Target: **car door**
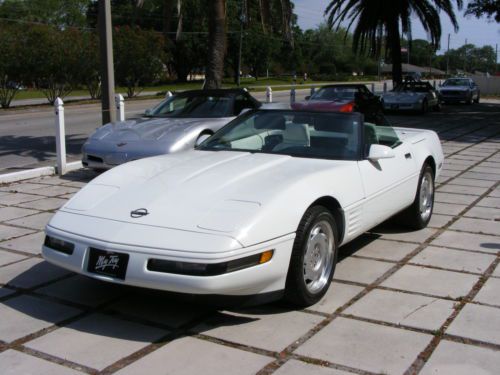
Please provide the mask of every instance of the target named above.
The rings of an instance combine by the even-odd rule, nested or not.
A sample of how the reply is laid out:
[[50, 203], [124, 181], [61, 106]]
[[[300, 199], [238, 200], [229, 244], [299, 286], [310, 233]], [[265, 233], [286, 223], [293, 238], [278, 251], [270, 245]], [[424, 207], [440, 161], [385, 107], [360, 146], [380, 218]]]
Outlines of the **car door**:
[[[363, 127], [364, 132], [365, 158], [358, 162], [360, 173], [362, 178], [365, 197], [363, 208], [363, 224], [367, 230], [390, 217], [411, 204], [414, 198], [418, 179], [418, 173], [414, 157], [409, 146], [399, 138], [395, 130], [388, 126], [377, 126], [367, 123]], [[390, 147], [394, 153], [394, 157], [376, 161], [368, 160], [369, 147], [373, 144], [379, 144]]]

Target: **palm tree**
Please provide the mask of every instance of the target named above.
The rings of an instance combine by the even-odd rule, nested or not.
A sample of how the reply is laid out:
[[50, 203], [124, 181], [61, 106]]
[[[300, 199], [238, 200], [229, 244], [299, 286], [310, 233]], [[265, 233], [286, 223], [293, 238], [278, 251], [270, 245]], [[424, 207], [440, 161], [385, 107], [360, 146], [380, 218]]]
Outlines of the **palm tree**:
[[[416, 15], [431, 39], [431, 44], [434, 49], [439, 49], [442, 30], [439, 15], [440, 11], [445, 11], [456, 31], [458, 30], [458, 23], [453, 8], [453, 1], [448, 0], [331, 0], [324, 13], [328, 16], [328, 26], [337, 28], [348, 19], [347, 31], [355, 24], [353, 35], [353, 50], [357, 52], [368, 52], [372, 56], [379, 56], [382, 49], [382, 42], [385, 37], [386, 53], [390, 54], [392, 61], [392, 69], [393, 81], [398, 84], [402, 79], [401, 33], [406, 34], [411, 41], [411, 15]], [[457, 8], [461, 9], [463, 5], [463, 0], [456, 0]]]
[[[209, 20], [209, 33], [208, 37], [209, 41], [209, 48], [206, 74], [205, 89], [221, 88], [224, 66], [224, 60], [226, 49], [226, 0], [207, 0]], [[292, 9], [291, 0], [279, 0], [281, 9], [282, 26], [282, 30], [285, 40], [292, 42], [291, 23]], [[259, 0], [259, 5], [261, 13], [261, 20], [264, 33], [269, 31], [271, 24], [271, 4], [273, 0]], [[243, 8], [248, 10], [248, 3], [256, 0], [240, 0], [247, 3]]]

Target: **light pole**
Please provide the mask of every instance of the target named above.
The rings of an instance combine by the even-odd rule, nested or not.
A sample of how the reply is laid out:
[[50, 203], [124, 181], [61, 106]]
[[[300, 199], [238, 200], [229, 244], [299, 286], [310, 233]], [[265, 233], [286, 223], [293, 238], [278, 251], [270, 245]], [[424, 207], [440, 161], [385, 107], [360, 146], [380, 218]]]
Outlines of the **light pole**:
[[98, 23], [98, 27], [100, 43], [100, 49], [102, 88], [102, 121], [103, 125], [109, 122], [114, 122], [116, 119], [116, 112], [114, 104], [114, 72], [113, 55], [112, 36], [111, 13], [111, 7], [110, 0], [99, 0]]
[[240, 78], [241, 68], [242, 54], [243, 32], [243, 26], [246, 21], [246, 10], [245, 6], [246, 2], [242, 0], [240, 3], [240, 24], [239, 45], [238, 59], [236, 81], [238, 87], [240, 87]]

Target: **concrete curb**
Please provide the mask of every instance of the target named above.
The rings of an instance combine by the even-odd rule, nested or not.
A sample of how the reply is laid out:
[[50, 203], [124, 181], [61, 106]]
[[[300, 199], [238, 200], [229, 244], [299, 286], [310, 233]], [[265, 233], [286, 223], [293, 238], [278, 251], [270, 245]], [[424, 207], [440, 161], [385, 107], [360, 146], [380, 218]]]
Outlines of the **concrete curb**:
[[[47, 166], [18, 172], [14, 172], [0, 175], [0, 184], [5, 184], [38, 177], [55, 175], [57, 171], [55, 166]], [[83, 167], [81, 161], [67, 163], [66, 167], [66, 171], [68, 172], [79, 169]]]

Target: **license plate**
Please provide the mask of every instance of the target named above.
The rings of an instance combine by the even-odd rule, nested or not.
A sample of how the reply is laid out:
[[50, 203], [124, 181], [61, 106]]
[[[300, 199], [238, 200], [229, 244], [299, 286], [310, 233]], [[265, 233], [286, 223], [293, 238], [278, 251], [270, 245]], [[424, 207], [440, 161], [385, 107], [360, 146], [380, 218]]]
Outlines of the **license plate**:
[[129, 258], [128, 254], [106, 251], [93, 248], [90, 248], [89, 258], [87, 270], [92, 273], [108, 276], [120, 279], [125, 279], [126, 272]]

